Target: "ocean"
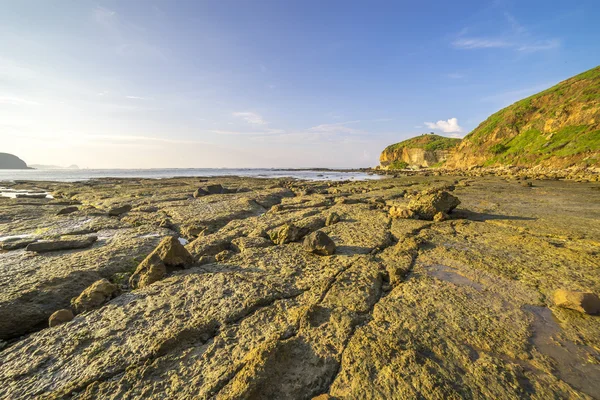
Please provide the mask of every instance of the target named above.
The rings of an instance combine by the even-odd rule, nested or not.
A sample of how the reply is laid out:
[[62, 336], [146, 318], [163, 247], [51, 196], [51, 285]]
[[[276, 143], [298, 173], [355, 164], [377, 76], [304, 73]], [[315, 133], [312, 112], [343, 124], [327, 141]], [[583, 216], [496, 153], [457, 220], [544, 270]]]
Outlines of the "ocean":
[[233, 176], [263, 178], [277, 178], [286, 177], [304, 180], [330, 180], [334, 181], [347, 180], [360, 180], [381, 179], [379, 175], [362, 172], [348, 171], [300, 170], [270, 169], [235, 169], [201, 168], [181, 169], [174, 168], [170, 169], [76, 169], [72, 170], [66, 169], [44, 170], [0, 170], [0, 182], [20, 180], [73, 182], [99, 178], [151, 178], [196, 177]]

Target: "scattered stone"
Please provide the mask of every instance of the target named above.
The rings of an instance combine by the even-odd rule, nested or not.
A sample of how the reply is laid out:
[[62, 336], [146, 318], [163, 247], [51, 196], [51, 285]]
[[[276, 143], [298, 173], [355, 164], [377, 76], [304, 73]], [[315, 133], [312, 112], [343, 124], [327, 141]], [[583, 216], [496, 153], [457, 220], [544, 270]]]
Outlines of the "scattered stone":
[[224, 189], [222, 185], [220, 184], [212, 184], [214, 185], [210, 185], [206, 186], [206, 191], [210, 194], [222, 194], [224, 191]]
[[69, 207], [62, 208], [62, 209], [58, 211], [56, 215], [65, 215], [73, 213], [78, 211], [80, 209], [76, 206], [67, 206]]
[[596, 294], [588, 292], [578, 292], [559, 289], [554, 292], [553, 297], [555, 305], [564, 308], [566, 308], [589, 314], [596, 314], [600, 313], [600, 299]]
[[19, 193], [15, 195], [15, 198], [20, 199], [24, 198], [29, 199], [44, 199], [47, 197], [46, 193], [35, 194], [23, 193]]
[[81, 238], [67, 240], [45, 241], [39, 241], [31, 243], [26, 246], [26, 251], [39, 252], [37, 253], [46, 252], [68, 250], [86, 248], [91, 246], [97, 240], [97, 236], [92, 235]]
[[196, 198], [202, 197], [208, 195], [209, 193], [209, 192], [201, 188], [199, 188], [193, 193], [193, 197]]
[[69, 309], [60, 309], [52, 314], [49, 318], [49, 327], [54, 327], [70, 321], [74, 318], [73, 312]]
[[306, 233], [304, 230], [295, 225], [291, 223], [286, 223], [279, 229], [271, 232], [271, 239], [274, 243], [279, 245], [283, 244], [297, 241], [301, 239]]
[[124, 204], [126, 205], [115, 207], [113, 207], [109, 209], [108, 214], [110, 216], [119, 216], [128, 212], [133, 208], [130, 204]]
[[460, 200], [454, 196], [445, 191], [419, 196], [409, 202], [408, 208], [418, 214], [421, 219], [432, 220], [437, 212], [442, 212], [449, 213], [460, 204]]
[[533, 182], [529, 181], [522, 181], [521, 184], [521, 186], [526, 187], [533, 187]]
[[71, 303], [77, 314], [95, 309], [112, 299], [118, 292], [117, 286], [113, 284], [106, 279], [102, 279], [95, 282], [83, 291], [77, 298], [73, 299]]
[[433, 220], [435, 222], [440, 222], [445, 221], [450, 218], [449, 217], [445, 212], [439, 212], [435, 214]]
[[328, 226], [335, 224], [340, 221], [340, 217], [336, 212], [332, 212], [327, 216], [326, 220], [325, 225]]
[[321, 231], [317, 231], [308, 235], [304, 240], [303, 246], [306, 251], [316, 254], [323, 255], [331, 255], [335, 253], [336, 247], [333, 241], [328, 235]]
[[160, 209], [156, 206], [141, 206], [137, 208], [136, 207], [135, 211], [150, 213], [156, 212]]
[[176, 268], [184, 268], [194, 263], [193, 258], [187, 250], [176, 237], [170, 236], [163, 239], [154, 250], [151, 254], [146, 257], [138, 266], [136, 270], [129, 280], [131, 288], [142, 288], [164, 278], [167, 272], [167, 267]]

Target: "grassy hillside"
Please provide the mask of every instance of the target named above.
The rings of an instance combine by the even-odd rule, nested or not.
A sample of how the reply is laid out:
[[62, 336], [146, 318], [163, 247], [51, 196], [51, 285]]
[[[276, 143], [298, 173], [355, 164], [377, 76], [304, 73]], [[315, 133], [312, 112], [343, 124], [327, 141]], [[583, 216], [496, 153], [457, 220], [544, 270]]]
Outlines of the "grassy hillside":
[[573, 165], [586, 166], [600, 166], [600, 67], [596, 67], [537, 94], [520, 101], [492, 115], [464, 138], [462, 143], [448, 165], [459, 167], [468, 167], [472, 165], [489, 166], [507, 164], [530, 166], [539, 165], [566, 167]]
[[442, 150], [446, 150], [454, 147], [460, 143], [461, 139], [450, 138], [432, 134], [423, 134], [423, 135], [412, 138], [389, 146], [385, 148], [384, 152], [392, 152], [404, 147], [411, 148], [421, 148], [428, 151]]

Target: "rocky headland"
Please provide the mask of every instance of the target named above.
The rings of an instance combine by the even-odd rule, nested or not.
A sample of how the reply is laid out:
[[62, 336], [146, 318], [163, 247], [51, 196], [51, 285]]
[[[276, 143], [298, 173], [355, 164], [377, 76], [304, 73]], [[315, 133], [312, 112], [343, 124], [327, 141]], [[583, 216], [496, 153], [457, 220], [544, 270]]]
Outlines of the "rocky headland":
[[6, 153], [0, 153], [0, 169], [30, 169], [25, 162], [18, 157], [12, 154]]
[[506, 175], [437, 173], [407, 173], [364, 182], [319, 182], [244, 178], [102, 179], [76, 183], [16, 182], [12, 189], [52, 193], [53, 198], [0, 198], [0, 399], [118, 399], [289, 399], [598, 398], [600, 387], [600, 267], [600, 184], [592, 179], [571, 180], [526, 176], [523, 170]]

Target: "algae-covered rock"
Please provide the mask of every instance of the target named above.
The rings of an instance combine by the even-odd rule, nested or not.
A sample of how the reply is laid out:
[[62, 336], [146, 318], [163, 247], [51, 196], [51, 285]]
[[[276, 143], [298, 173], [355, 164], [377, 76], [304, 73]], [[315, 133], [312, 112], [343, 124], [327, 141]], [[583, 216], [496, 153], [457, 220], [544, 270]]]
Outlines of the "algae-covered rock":
[[303, 244], [304, 249], [309, 252], [316, 254], [323, 255], [331, 255], [335, 253], [336, 246], [332, 239], [328, 235], [321, 231], [317, 231], [310, 234], [305, 237]]
[[198, 188], [193, 194], [193, 197], [196, 198], [202, 197], [207, 195], [210, 193], [202, 188]]
[[72, 300], [72, 305], [76, 312], [81, 313], [92, 310], [99, 307], [114, 297], [118, 291], [117, 287], [106, 279], [102, 279], [95, 282], [87, 288], [76, 298]]
[[73, 213], [78, 211], [80, 209], [76, 206], [69, 206], [64, 208], [63, 208], [57, 212], [57, 215], [65, 215]]
[[328, 226], [332, 225], [340, 221], [340, 216], [336, 212], [332, 212], [327, 216], [326, 220], [325, 225]]
[[596, 314], [600, 313], [600, 299], [596, 294], [587, 292], [579, 292], [560, 289], [553, 292], [553, 300], [556, 306], [570, 309], [589, 314]]
[[294, 242], [299, 240], [306, 234], [305, 230], [291, 223], [287, 223], [277, 230], [271, 233], [271, 239], [274, 243], [279, 245], [287, 243]]

